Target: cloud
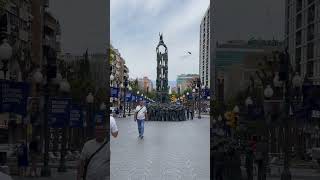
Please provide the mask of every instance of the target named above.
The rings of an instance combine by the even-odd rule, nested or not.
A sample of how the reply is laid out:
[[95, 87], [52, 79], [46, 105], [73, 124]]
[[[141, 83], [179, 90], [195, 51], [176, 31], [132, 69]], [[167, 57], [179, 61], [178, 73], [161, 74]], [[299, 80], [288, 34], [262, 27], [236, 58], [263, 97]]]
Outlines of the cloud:
[[[130, 71], [130, 76], [134, 78], [137, 77], [147, 76], [152, 79], [156, 79], [156, 54], [155, 49], [159, 41], [158, 33], [163, 31], [164, 41], [168, 47], [169, 65], [169, 80], [175, 80], [178, 74], [187, 73], [198, 73], [199, 33], [201, 19], [209, 5], [209, 0], [178, 0], [174, 1], [170, 0], [137, 0], [133, 1], [129, 0], [111, 0], [111, 7], [116, 9], [111, 9], [111, 40], [115, 48], [118, 48], [121, 54], [125, 59]], [[187, 51], [191, 51], [192, 55], [184, 59], [180, 57], [186, 55]], [[117, 1], [113, 5], [112, 1]]]

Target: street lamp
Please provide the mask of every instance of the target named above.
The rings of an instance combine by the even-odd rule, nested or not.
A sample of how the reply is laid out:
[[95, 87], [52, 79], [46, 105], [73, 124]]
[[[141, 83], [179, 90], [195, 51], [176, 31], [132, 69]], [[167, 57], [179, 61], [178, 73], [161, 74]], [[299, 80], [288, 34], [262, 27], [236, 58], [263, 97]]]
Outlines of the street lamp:
[[266, 98], [271, 98], [272, 97], [274, 92], [270, 85], [267, 85], [266, 89], [264, 90], [264, 94]]
[[200, 77], [197, 82], [198, 92], [198, 119], [201, 119], [201, 95], [203, 89], [204, 91], [204, 86], [201, 86], [201, 84]]
[[123, 114], [124, 119], [126, 117], [125, 112], [126, 114], [126, 91], [128, 87], [129, 83], [128, 84], [128, 80], [129, 79], [125, 78], [124, 85], [124, 99]]
[[[132, 99], [131, 97], [129, 103], [128, 101], [129, 105], [129, 111], [128, 116], [132, 115], [131, 114], [131, 113]], [[132, 89], [132, 88], [129, 84], [128, 90], [130, 91], [131, 95], [132, 98]]]
[[238, 106], [236, 105], [233, 110], [234, 113], [239, 113], [240, 111]]
[[1, 70], [3, 71], [4, 75], [4, 79], [6, 79], [6, 75], [8, 70], [8, 65], [10, 57], [11, 59], [12, 53], [12, 49], [10, 45], [7, 41], [8, 40], [4, 39], [3, 42], [0, 47], [0, 58], [2, 62], [2, 66]]
[[192, 97], [193, 103], [192, 114], [192, 118], [194, 116], [196, 103], [196, 96], [195, 98], [196, 88], [195, 90], [196, 86], [192, 91]]
[[253, 104], [252, 98], [250, 96], [248, 97], [247, 98], [245, 101], [246, 106], [249, 106]]
[[299, 75], [298, 72], [296, 72], [292, 80], [292, 85], [296, 88], [301, 87], [302, 83], [302, 79]]
[[86, 100], [88, 107], [88, 117], [87, 121], [88, 120], [86, 124], [87, 124], [87, 131], [86, 135], [87, 133], [91, 138], [93, 135], [93, 127], [91, 122], [93, 122], [93, 109], [94, 97], [91, 92], [87, 95]]
[[[67, 129], [69, 125], [70, 124], [65, 124], [63, 128], [62, 135], [62, 142], [60, 156], [60, 162], [58, 170], [58, 172], [65, 172], [67, 171], [65, 158], [66, 154], [66, 149], [67, 133]], [[60, 82], [60, 84], [59, 91], [64, 94], [66, 94], [70, 92], [70, 85], [66, 79], [65, 79]], [[70, 145], [70, 142], [69, 143]]]

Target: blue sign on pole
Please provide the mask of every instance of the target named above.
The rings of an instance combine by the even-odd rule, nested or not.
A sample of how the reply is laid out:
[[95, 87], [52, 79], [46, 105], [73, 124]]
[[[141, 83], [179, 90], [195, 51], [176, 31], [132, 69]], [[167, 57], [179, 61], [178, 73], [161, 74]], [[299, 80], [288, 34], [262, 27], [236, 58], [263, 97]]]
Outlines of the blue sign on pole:
[[130, 92], [126, 94], [126, 101], [129, 102], [132, 100], [132, 93]]
[[132, 97], [131, 101], [135, 101], [136, 100], [136, 96], [134, 95], [132, 95]]
[[100, 111], [96, 112], [95, 116], [94, 121], [96, 124], [105, 123], [106, 119], [105, 121], [106, 117], [105, 119], [105, 113], [103, 111]]
[[25, 116], [27, 113], [27, 103], [29, 91], [29, 84], [24, 82], [18, 82], [3, 80], [1, 80], [0, 83], [0, 112], [4, 112], [20, 114], [20, 115]]
[[49, 106], [48, 113], [48, 123], [49, 127], [56, 128], [61, 128], [67, 126], [69, 122], [70, 112], [70, 105], [71, 99], [69, 98], [50, 98], [48, 106]]
[[111, 97], [118, 97], [119, 95], [119, 88], [113, 87], [111, 87]]
[[83, 127], [83, 113], [82, 109], [80, 105], [73, 104], [72, 106], [71, 104], [70, 115], [70, 122], [69, 127], [75, 128], [82, 127]]

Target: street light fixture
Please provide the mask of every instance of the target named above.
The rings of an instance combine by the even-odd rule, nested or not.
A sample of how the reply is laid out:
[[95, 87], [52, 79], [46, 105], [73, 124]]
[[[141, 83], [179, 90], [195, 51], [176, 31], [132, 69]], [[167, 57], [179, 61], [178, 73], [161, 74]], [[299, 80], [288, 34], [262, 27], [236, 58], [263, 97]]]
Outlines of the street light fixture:
[[295, 88], [297, 88], [301, 86], [302, 84], [302, 78], [300, 77], [298, 72], [296, 72], [292, 80], [292, 83]]
[[253, 101], [251, 97], [250, 96], [248, 97], [247, 98], [245, 101], [246, 106], [249, 106], [253, 104]]
[[42, 83], [43, 79], [43, 76], [39, 68], [33, 75], [33, 81], [38, 84]]
[[234, 113], [239, 113], [240, 111], [238, 106], [236, 105], [233, 110]]
[[265, 97], [270, 98], [272, 97], [274, 92], [270, 85], [267, 85], [266, 90], [265, 88], [264, 93]]
[[59, 85], [60, 86], [59, 89], [61, 92], [66, 93], [70, 92], [70, 86], [69, 82], [65, 79], [61, 81]]
[[3, 42], [0, 47], [0, 59], [2, 62], [2, 66], [1, 70], [3, 71], [4, 75], [4, 79], [6, 79], [6, 74], [8, 70], [8, 65], [10, 57], [11, 59], [12, 53], [12, 49], [10, 45], [8, 44], [6, 39], [4, 40], [3, 41]]
[[12, 54], [12, 48], [9, 43], [8, 43], [6, 39], [4, 39], [3, 42], [0, 47], [0, 59], [4, 60], [2, 59], [5, 59], [6, 60], [11, 58]]

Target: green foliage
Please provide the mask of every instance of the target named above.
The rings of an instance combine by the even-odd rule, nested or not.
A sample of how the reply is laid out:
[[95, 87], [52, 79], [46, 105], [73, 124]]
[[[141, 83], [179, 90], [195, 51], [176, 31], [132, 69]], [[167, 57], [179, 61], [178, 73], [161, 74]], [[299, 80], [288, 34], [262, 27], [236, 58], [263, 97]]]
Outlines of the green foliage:
[[6, 6], [9, 1], [10, 0], [0, 0], [0, 15], [2, 15], [5, 11]]

